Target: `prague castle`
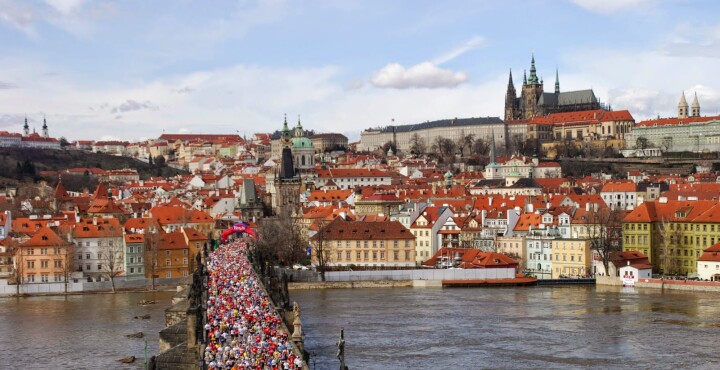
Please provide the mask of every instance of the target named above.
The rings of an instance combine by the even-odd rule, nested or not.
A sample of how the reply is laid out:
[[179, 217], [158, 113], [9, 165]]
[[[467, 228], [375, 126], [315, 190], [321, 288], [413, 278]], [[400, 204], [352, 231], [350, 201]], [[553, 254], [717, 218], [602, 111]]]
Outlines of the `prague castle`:
[[604, 109], [596, 97], [592, 89], [564, 92], [560, 92], [559, 76], [556, 69], [554, 92], [545, 92], [542, 78], [538, 78], [533, 54], [531, 61], [529, 78], [524, 72], [521, 94], [518, 98], [512, 78], [512, 72], [510, 72], [505, 101], [505, 121], [523, 119], [528, 119], [538, 116], [545, 116], [552, 113], [569, 112]]

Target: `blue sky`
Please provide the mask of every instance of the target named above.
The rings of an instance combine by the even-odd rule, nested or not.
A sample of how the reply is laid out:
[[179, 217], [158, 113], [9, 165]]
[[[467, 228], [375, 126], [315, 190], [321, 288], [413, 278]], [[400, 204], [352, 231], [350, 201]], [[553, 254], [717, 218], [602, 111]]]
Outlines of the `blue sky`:
[[533, 51], [547, 90], [553, 89], [555, 67], [559, 68], [561, 90], [592, 88], [600, 99], [618, 109], [629, 109], [637, 119], [674, 115], [680, 92], [697, 93], [704, 115], [720, 113], [720, 75], [715, 71], [720, 57], [720, 23], [715, 15], [720, 7], [715, 1], [594, 0], [478, 1], [354, 1], [331, 0], [303, 1], [132, 1], [52, 0], [42, 1], [0, 0], [0, 130], [20, 131], [24, 114], [37, 127], [45, 114], [53, 135], [76, 139], [115, 139], [134, 140], [156, 137], [162, 133], [269, 132], [280, 127], [284, 112], [295, 122], [300, 114], [305, 128], [341, 132], [355, 140], [362, 129], [391, 123], [409, 123], [453, 117], [502, 116], [508, 69], [512, 68], [517, 86]]

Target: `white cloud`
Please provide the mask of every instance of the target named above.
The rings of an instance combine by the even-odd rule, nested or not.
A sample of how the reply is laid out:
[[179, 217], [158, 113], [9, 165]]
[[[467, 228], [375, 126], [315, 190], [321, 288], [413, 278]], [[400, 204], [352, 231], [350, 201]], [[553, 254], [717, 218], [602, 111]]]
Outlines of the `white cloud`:
[[439, 88], [454, 87], [468, 80], [468, 75], [463, 72], [454, 72], [450, 70], [440, 68], [430, 62], [424, 62], [408, 68], [406, 68], [397, 63], [388, 64], [372, 76], [371, 81], [374, 86], [382, 88], [406, 89], [413, 88]]
[[46, 3], [52, 7], [57, 11], [63, 14], [68, 14], [72, 13], [82, 5], [86, 0], [45, 0]]
[[603, 14], [608, 14], [631, 9], [643, 9], [657, 2], [657, 0], [571, 0], [571, 2], [584, 9], [591, 12]]
[[450, 61], [464, 54], [469, 51], [486, 45], [485, 39], [480, 36], [476, 36], [466, 42], [460, 46], [434, 59], [432, 63], [436, 65], [441, 65]]
[[4, 23], [12, 27], [22, 31], [29, 35], [34, 35], [33, 23], [35, 18], [32, 7], [25, 3], [19, 3], [13, 0], [0, 0], [0, 23]]
[[129, 99], [122, 103], [112, 108], [111, 111], [113, 113], [128, 112], [132, 111], [145, 110], [157, 110], [160, 108], [148, 100], [141, 102], [135, 100]]

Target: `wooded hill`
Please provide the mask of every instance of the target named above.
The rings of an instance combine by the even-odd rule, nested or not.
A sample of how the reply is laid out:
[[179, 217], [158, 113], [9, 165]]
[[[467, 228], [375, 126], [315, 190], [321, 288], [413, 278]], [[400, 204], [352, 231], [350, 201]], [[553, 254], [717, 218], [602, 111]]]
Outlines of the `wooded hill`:
[[184, 171], [162, 165], [149, 164], [129, 157], [123, 157], [77, 150], [36, 149], [12, 147], [0, 147], [0, 186], [15, 185], [22, 181], [36, 181], [41, 179], [39, 175], [41, 171], [57, 171], [72, 168], [89, 168], [94, 167], [109, 170], [123, 169], [128, 168], [137, 170], [142, 180], [154, 176], [170, 177], [180, 173], [188, 173]]

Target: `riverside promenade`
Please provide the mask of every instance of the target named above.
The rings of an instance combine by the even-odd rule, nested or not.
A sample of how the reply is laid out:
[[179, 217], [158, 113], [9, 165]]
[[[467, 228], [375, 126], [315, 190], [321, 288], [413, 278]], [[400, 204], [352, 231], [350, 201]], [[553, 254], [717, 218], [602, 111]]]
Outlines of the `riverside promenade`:
[[276, 310], [247, 257], [247, 245], [243, 240], [239, 240], [224, 244], [210, 254], [207, 265], [209, 273], [207, 311], [207, 323], [204, 328], [207, 340], [203, 357], [205, 365], [209, 369], [306, 369], [307, 367], [300, 357], [300, 353], [290, 337], [281, 317]]

